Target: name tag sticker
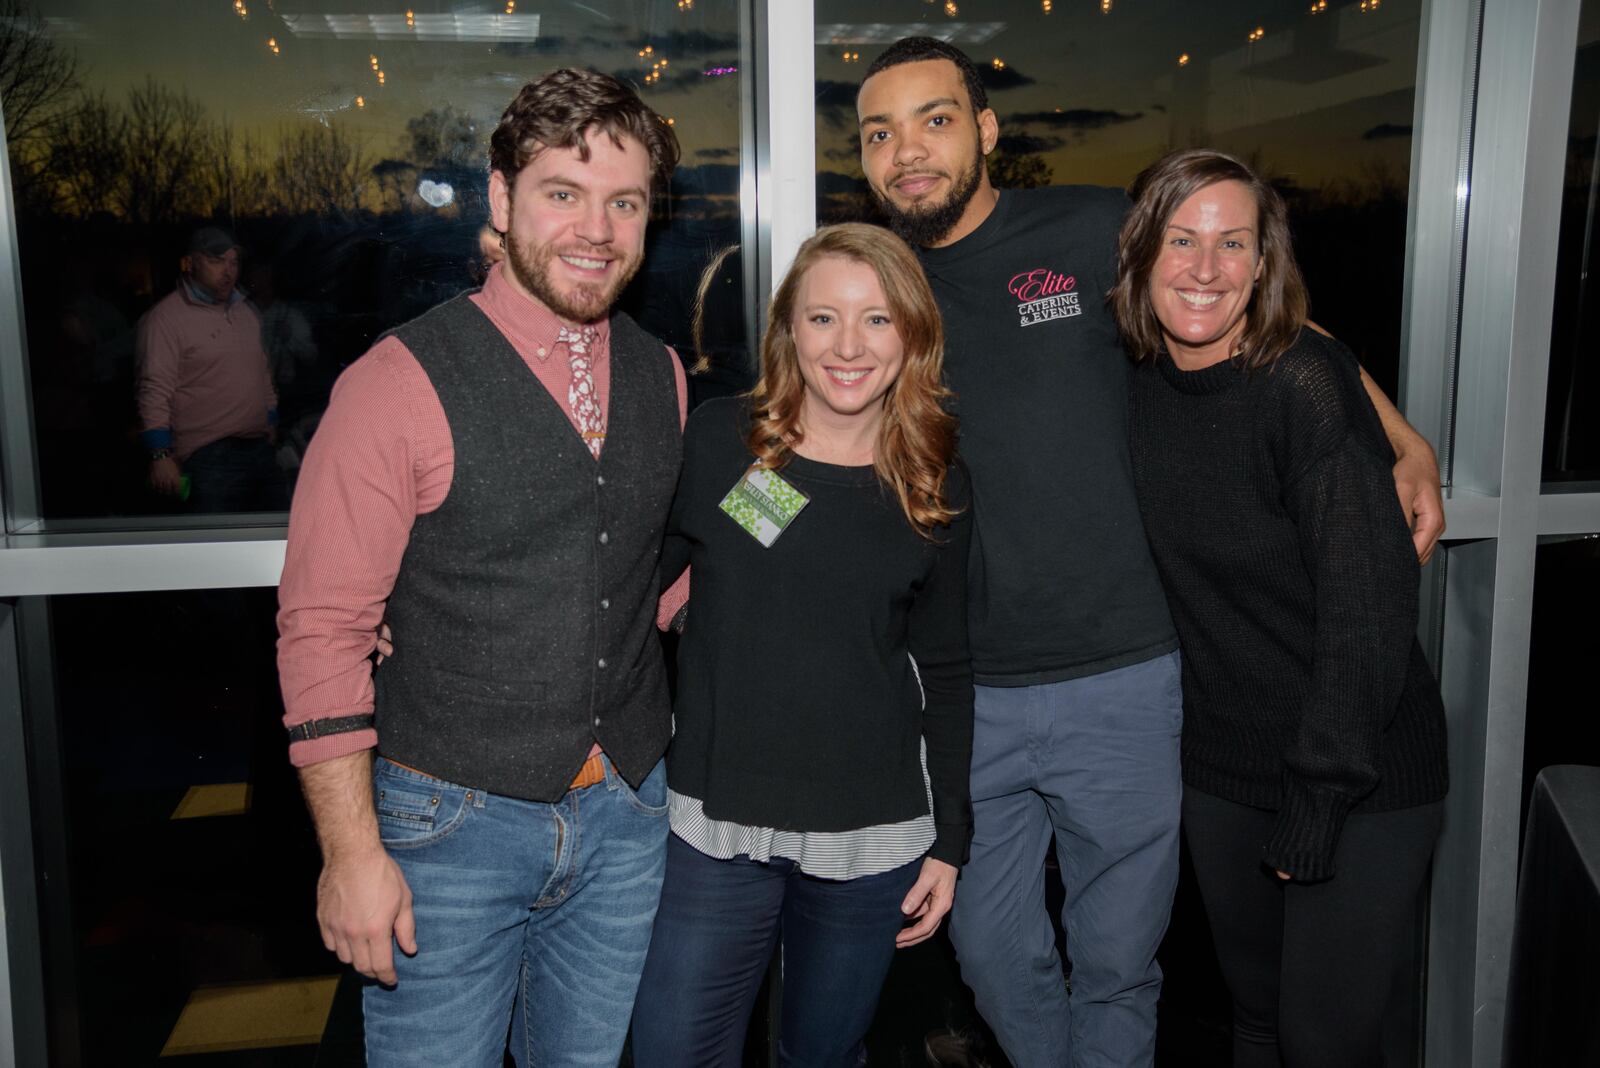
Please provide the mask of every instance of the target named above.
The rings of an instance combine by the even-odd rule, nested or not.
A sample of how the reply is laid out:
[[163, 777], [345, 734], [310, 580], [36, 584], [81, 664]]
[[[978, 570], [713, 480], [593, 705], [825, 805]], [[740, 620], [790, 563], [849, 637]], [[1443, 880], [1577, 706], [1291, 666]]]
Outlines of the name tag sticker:
[[719, 507], [764, 547], [770, 547], [809, 502], [808, 497], [790, 484], [774, 471], [758, 467], [751, 467], [721, 501]]

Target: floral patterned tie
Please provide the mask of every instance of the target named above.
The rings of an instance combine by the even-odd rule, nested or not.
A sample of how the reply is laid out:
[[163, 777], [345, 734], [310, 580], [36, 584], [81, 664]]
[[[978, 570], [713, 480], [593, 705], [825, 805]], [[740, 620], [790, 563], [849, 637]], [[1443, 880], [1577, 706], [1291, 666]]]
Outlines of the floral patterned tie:
[[594, 327], [585, 325], [579, 330], [561, 327], [555, 342], [567, 344], [571, 369], [571, 378], [568, 394], [569, 405], [581, 434], [592, 455], [599, 459], [605, 435], [604, 423], [596, 392], [589, 349], [599, 335]]

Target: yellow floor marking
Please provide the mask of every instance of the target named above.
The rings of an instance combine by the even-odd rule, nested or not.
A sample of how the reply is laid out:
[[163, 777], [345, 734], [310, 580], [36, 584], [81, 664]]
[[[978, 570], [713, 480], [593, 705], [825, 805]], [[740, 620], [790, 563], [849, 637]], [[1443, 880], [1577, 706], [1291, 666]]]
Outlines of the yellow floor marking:
[[193, 1054], [315, 1044], [321, 1040], [339, 979], [337, 975], [268, 982], [198, 988], [192, 993], [161, 1053], [163, 1057]]
[[243, 815], [249, 811], [251, 788], [249, 783], [224, 783], [191, 786], [170, 817], [173, 820], [217, 816]]

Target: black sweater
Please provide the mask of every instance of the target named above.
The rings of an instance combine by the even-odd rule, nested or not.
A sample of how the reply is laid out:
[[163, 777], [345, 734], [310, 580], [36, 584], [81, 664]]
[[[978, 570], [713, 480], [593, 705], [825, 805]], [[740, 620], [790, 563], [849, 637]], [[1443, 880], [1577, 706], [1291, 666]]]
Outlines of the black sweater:
[[1393, 455], [1347, 348], [1308, 329], [1271, 370], [1247, 374], [1230, 361], [1183, 373], [1166, 355], [1135, 372], [1131, 418], [1132, 457], [1145, 527], [1168, 597], [1183, 649], [1184, 725], [1182, 748], [1184, 781], [1207, 794], [1280, 813], [1275, 831], [1264, 845], [1263, 862], [1305, 882], [1331, 877], [1334, 849], [1347, 812], [1392, 810], [1437, 801], [1446, 791], [1445, 723], [1439, 691], [1416, 638], [1418, 566], [1392, 480]]
[[[700, 800], [710, 818], [799, 831], [842, 831], [911, 819], [929, 812], [919, 754], [925, 738], [937, 837], [929, 855], [959, 866], [964, 861], [971, 830], [969, 787], [973, 699], [966, 624], [966, 567], [971, 524], [966, 511], [930, 542], [913, 531], [893, 495], [882, 489], [872, 467], [840, 467], [796, 457], [779, 472], [810, 501], [773, 545], [765, 549], [717, 506], [753, 461], [746, 447], [747, 401], [727, 398], [704, 402], [685, 427], [683, 469], [663, 552], [663, 583], [692, 566], [690, 605], [680, 650], [674, 738], [667, 757], [671, 788]], [[947, 479], [951, 500], [966, 508], [970, 492], [959, 464]]]

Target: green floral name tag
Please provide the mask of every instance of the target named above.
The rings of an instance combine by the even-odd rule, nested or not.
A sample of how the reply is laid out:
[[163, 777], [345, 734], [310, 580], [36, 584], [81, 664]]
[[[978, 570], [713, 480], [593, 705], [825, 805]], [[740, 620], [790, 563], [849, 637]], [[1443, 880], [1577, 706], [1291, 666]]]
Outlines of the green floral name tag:
[[764, 547], [770, 547], [809, 501], [805, 494], [793, 487], [776, 472], [758, 467], [751, 467], [721, 501], [719, 507]]

